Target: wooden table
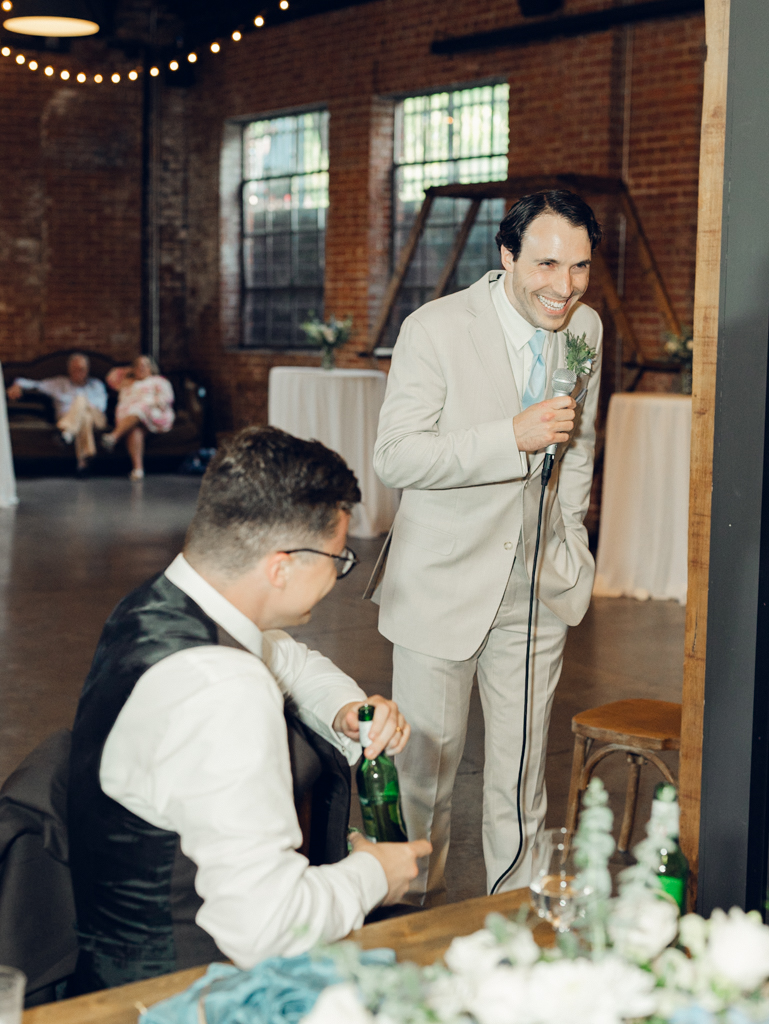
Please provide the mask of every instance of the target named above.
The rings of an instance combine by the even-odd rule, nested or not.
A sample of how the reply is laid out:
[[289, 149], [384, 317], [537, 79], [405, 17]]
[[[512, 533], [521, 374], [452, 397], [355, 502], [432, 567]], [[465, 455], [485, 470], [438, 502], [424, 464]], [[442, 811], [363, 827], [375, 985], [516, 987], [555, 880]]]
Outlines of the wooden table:
[[[486, 915], [494, 911], [512, 915], [529, 904], [528, 889], [520, 889], [490, 897], [483, 897], [368, 925], [348, 936], [365, 948], [389, 947], [394, 949], [399, 960], [411, 961], [421, 965], [431, 964], [441, 957], [455, 936], [471, 934], [483, 927]], [[28, 1010], [23, 1014], [23, 1024], [136, 1024], [138, 1014], [142, 1009], [182, 991], [205, 972], [206, 965], [69, 1000], [48, 1004]], [[537, 923], [533, 933], [540, 946], [551, 946], [555, 943], [552, 929], [545, 923]]]

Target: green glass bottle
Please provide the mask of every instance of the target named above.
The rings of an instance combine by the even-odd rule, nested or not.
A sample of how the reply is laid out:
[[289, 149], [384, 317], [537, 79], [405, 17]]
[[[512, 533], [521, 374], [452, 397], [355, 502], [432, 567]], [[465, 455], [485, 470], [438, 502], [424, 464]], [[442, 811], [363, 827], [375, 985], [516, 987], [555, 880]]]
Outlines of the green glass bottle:
[[[357, 770], [356, 779], [366, 839], [375, 842], [408, 842], [401, 812], [399, 787], [397, 771], [392, 759], [383, 752], [371, 761], [364, 756]], [[362, 705], [358, 712], [361, 745], [364, 750], [369, 744], [369, 731], [375, 708], [371, 705]]]
[[689, 866], [686, 858], [678, 845], [679, 823], [679, 808], [676, 788], [668, 783], [661, 783], [656, 787], [652, 809], [652, 819], [658, 821], [663, 831], [667, 831], [672, 840], [658, 850], [659, 864], [656, 871], [662, 889], [675, 900], [682, 914], [686, 912], [686, 894]]

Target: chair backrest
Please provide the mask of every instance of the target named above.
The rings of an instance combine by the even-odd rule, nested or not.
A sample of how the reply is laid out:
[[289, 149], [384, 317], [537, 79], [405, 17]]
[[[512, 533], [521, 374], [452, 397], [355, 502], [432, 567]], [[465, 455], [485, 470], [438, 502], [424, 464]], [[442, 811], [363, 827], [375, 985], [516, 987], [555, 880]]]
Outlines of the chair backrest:
[[73, 972], [77, 956], [77, 943], [74, 929], [75, 911], [69, 867], [66, 822], [66, 797], [71, 739], [70, 730], [63, 729], [50, 736], [31, 752], [0, 788], [0, 962], [21, 969], [27, 977], [27, 1006], [43, 1000], [34, 996], [61, 981]]

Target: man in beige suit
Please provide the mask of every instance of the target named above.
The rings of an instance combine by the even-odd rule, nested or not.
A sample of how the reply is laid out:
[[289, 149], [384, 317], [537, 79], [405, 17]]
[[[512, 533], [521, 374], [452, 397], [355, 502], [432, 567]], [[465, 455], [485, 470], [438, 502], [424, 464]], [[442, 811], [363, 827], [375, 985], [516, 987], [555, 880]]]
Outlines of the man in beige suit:
[[[500, 890], [529, 884], [532, 843], [546, 816], [544, 769], [551, 704], [560, 673], [567, 626], [579, 623], [588, 607], [595, 570], [583, 522], [589, 504], [599, 386], [602, 327], [598, 314], [578, 301], [587, 288], [591, 255], [602, 234], [591, 210], [579, 197], [562, 190], [523, 197], [506, 214], [498, 234], [503, 270], [490, 272], [467, 289], [427, 304], [406, 319], [394, 352], [375, 450], [375, 470], [386, 485], [403, 489], [381, 590], [380, 631], [394, 643], [393, 697], [412, 726], [411, 746], [399, 758], [404, 813], [411, 838], [430, 838], [434, 852], [410, 892], [413, 902], [429, 905], [445, 900], [444, 866], [448, 849], [452, 790], [463, 749], [472, 682], [477, 671], [485, 722], [483, 845], [489, 890], [501, 878]], [[522, 758], [525, 656], [529, 597], [545, 447], [559, 445], [545, 497], [531, 650], [526, 750]], [[597, 351], [571, 396], [550, 397], [552, 371], [566, 365], [567, 330]], [[521, 773], [521, 835], [517, 794], [519, 769]]]

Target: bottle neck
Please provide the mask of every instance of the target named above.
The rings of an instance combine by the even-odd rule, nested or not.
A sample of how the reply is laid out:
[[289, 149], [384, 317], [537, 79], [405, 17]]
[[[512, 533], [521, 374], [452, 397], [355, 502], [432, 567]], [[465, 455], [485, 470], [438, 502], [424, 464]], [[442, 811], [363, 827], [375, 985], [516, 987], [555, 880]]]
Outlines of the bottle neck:
[[360, 740], [362, 749], [368, 747], [370, 741], [369, 736], [371, 727], [373, 723], [370, 721], [359, 720]]

